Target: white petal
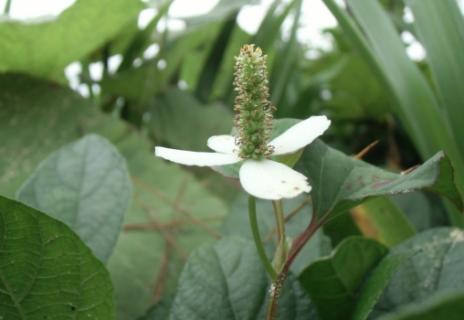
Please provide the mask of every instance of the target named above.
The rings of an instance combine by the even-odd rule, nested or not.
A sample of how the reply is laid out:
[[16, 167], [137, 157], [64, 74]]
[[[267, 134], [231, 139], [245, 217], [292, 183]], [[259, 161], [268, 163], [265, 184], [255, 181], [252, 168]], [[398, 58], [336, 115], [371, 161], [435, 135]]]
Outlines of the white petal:
[[280, 155], [294, 152], [304, 147], [314, 141], [318, 137], [323, 134], [325, 130], [327, 130], [331, 122], [326, 116], [314, 116], [296, 124], [274, 139], [268, 144], [274, 146], [274, 155]]
[[161, 147], [155, 147], [155, 155], [164, 159], [181, 164], [185, 165], [194, 166], [219, 166], [223, 165], [232, 164], [240, 161], [241, 159], [235, 155], [229, 154], [224, 154], [212, 152], [196, 152], [173, 149]]
[[243, 163], [240, 169], [239, 175], [241, 184], [245, 191], [258, 198], [272, 200], [276, 200], [284, 198], [293, 198], [304, 192], [310, 192], [311, 188], [307, 181], [306, 177], [300, 173], [283, 164], [269, 160], [253, 161], [255, 160], [248, 160]]
[[218, 136], [213, 136], [208, 139], [207, 144], [209, 148], [217, 152], [221, 153], [232, 154], [236, 153], [237, 146], [235, 142], [235, 137], [234, 137], [230, 135], [216, 135]]

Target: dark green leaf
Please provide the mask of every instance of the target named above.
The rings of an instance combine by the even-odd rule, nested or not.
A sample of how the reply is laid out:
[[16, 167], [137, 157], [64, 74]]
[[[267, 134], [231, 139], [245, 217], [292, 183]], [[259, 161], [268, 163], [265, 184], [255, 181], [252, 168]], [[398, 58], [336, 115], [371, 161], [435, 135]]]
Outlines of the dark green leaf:
[[113, 290], [108, 273], [100, 262], [74, 233], [64, 224], [36, 210], [6, 198], [0, 196], [0, 318], [7, 320], [29, 319], [33, 320], [46, 319], [93, 319], [110, 320], [114, 319]]
[[[266, 302], [268, 294], [268, 281], [259, 259], [253, 243], [239, 238], [225, 238], [213, 245], [205, 245], [196, 250], [189, 258], [179, 280], [179, 284], [175, 298], [171, 308], [170, 320], [217, 320], [219, 315], [222, 320], [235, 319], [264, 319], [266, 312]], [[315, 319], [314, 314], [309, 301], [298, 287], [296, 282], [288, 281], [281, 298], [278, 319], [286, 320], [301, 319]]]
[[414, 191], [423, 189], [437, 193], [450, 199], [461, 211], [463, 207], [461, 198], [453, 179], [453, 169], [447, 157], [441, 152], [436, 155], [423, 164], [404, 174], [397, 174], [380, 169], [362, 161], [357, 160], [329, 147], [318, 139], [306, 148], [300, 160], [299, 167], [300, 171], [308, 177], [313, 187], [312, 195], [314, 202], [314, 208], [318, 215], [322, 215], [328, 212], [335, 214], [373, 196], [389, 195]]
[[365, 288], [362, 293], [357, 308], [355, 319], [361, 319], [374, 318], [387, 313], [400, 310], [405, 305], [421, 303], [433, 295], [444, 293], [454, 290], [462, 289], [464, 284], [464, 276], [461, 271], [464, 267], [464, 234], [462, 230], [449, 228], [437, 228], [422, 233], [394, 248], [390, 252], [379, 264], [365, 284]]
[[40, 164], [34, 173], [25, 183], [18, 192], [17, 199], [24, 203], [37, 209], [49, 213], [55, 218], [67, 224], [92, 250], [97, 257], [106, 262], [112, 252], [121, 228], [125, 212], [129, 206], [132, 188], [128, 170], [124, 159], [114, 147], [105, 139], [96, 135], [88, 135], [80, 140], [64, 147], [55, 152]]
[[366, 275], [378, 262], [387, 252], [387, 248], [376, 241], [360, 237], [350, 237], [341, 242], [334, 251], [330, 257], [321, 259], [313, 263], [303, 271], [299, 277], [300, 282], [305, 290], [309, 293], [311, 300], [318, 310], [321, 319], [336, 319], [349, 318], [354, 309], [357, 293]]

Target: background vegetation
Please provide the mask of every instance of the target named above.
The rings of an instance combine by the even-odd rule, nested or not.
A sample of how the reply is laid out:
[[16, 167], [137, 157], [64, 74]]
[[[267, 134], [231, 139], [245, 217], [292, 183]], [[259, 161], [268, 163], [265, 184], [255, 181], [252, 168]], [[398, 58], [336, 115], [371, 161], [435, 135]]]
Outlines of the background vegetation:
[[[87, 245], [108, 270], [109, 275], [94, 257], [79, 242], [70, 236], [67, 249], [97, 268], [101, 277], [112, 278], [116, 319], [167, 319], [173, 296], [178, 296], [196, 285], [188, 275], [202, 269], [206, 276], [217, 277], [218, 285], [246, 286], [247, 279], [222, 279], [211, 266], [218, 263], [226, 266], [242, 256], [252, 256], [255, 248], [246, 241], [239, 247], [228, 240], [230, 236], [250, 238], [244, 197], [237, 182], [203, 169], [185, 169], [153, 157], [154, 144], [184, 149], [206, 150], [205, 140], [211, 135], [231, 132], [233, 95], [232, 86], [233, 58], [244, 43], [256, 43], [268, 56], [272, 104], [277, 106], [276, 118], [302, 118], [324, 113], [334, 122], [323, 142], [354, 156], [376, 140], [377, 144], [357, 157], [397, 173], [422, 163], [443, 149], [455, 169], [439, 161], [440, 174], [447, 173], [462, 195], [464, 191], [464, 20], [455, 0], [345, 1], [323, 0], [338, 22], [338, 26], [325, 31], [333, 41], [331, 50], [320, 50], [297, 40], [303, 6], [311, 6], [311, 0], [273, 1], [255, 34], [249, 34], [237, 24], [238, 12], [249, 0], [221, 0], [208, 14], [184, 19], [186, 26], [181, 32], [159, 27], [169, 19], [170, 0], [141, 2], [130, 0], [78, 0], [55, 20], [27, 23], [1, 18], [0, 26], [0, 195], [18, 200], [66, 223]], [[305, 249], [304, 262], [296, 263], [295, 275], [304, 270], [300, 279], [306, 291], [291, 281], [293, 287], [282, 301], [281, 319], [329, 319], [366, 318], [408, 319], [449, 319], [463, 313], [463, 232], [449, 227], [464, 227], [464, 219], [456, 207], [434, 194], [419, 191], [393, 196], [371, 197], [360, 205], [333, 218]], [[29, 215], [22, 222], [2, 215], [13, 207], [19, 218], [24, 207], [1, 197], [2, 224], [43, 231], [33, 239], [71, 232], [63, 225]], [[112, 309], [111, 288], [87, 289], [81, 284], [80, 300], [98, 301]], [[243, 316], [234, 314], [233, 310], [249, 310], [244, 305], [222, 306], [228, 302], [220, 301], [216, 310], [233, 309], [221, 319], [259, 319], [260, 303]], [[406, 53], [405, 33], [425, 48], [426, 57], [415, 62]], [[2, 276], [14, 269], [14, 262], [8, 267], [0, 244], [0, 296], [7, 291]], [[156, 16], [142, 30], [137, 24], [139, 13], [146, 8], [156, 8]], [[272, 233], [272, 217], [266, 217], [267, 205], [260, 204], [262, 234]], [[267, 280], [255, 276], [254, 291], [245, 291], [245, 296], [264, 296]], [[304, 210], [288, 223], [290, 231], [306, 224], [310, 214]], [[250, 273], [263, 274], [256, 257], [243, 267]], [[70, 86], [64, 72], [78, 67], [78, 82]], [[92, 160], [103, 153], [108, 167], [92, 166]], [[402, 264], [403, 258], [423, 253], [422, 258]], [[91, 76], [96, 63], [102, 68], [101, 77]], [[312, 304], [298, 302], [300, 296], [309, 294]], [[174, 319], [186, 319], [180, 309], [170, 315]], [[285, 203], [288, 212], [298, 207], [298, 202]], [[107, 313], [95, 314], [96, 319], [112, 319]], [[82, 267], [81, 279], [93, 275]], [[318, 286], [333, 291], [324, 297]], [[55, 202], [62, 191], [67, 201]], [[362, 290], [360, 281], [372, 273]], [[179, 281], [179, 274], [187, 261], [186, 268]], [[50, 273], [58, 272], [50, 262]], [[454, 185], [444, 192], [455, 192]]]

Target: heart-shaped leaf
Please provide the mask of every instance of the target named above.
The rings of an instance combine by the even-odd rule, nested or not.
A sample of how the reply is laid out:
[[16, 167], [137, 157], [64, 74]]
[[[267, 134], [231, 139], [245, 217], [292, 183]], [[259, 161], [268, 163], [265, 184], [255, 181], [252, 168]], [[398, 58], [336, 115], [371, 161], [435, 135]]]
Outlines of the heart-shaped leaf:
[[366, 275], [388, 251], [386, 247], [375, 241], [360, 237], [350, 237], [341, 242], [333, 252], [331, 256], [319, 260], [313, 263], [303, 271], [299, 277], [300, 283], [310, 296], [311, 300], [319, 311], [320, 318], [325, 320], [336, 319], [349, 318], [354, 309], [357, 293]]
[[90, 247], [96, 256], [105, 262], [111, 254], [121, 229], [124, 215], [129, 205], [131, 198], [132, 187], [125, 161], [114, 146], [105, 139], [96, 135], [88, 135], [76, 142], [68, 145], [53, 153], [39, 165], [35, 172], [25, 183], [18, 192], [17, 199], [26, 204], [44, 212], [48, 212], [55, 218], [65, 223], [78, 234], [83, 241]]
[[318, 139], [306, 148], [300, 160], [298, 170], [308, 177], [313, 187], [312, 194], [314, 205], [314, 210], [319, 216], [330, 212], [334, 215], [357, 204], [370, 197], [403, 193], [422, 189], [434, 192], [446, 197], [450, 200], [462, 211], [463, 207], [462, 200], [454, 182], [453, 169], [449, 160], [441, 151], [423, 164], [406, 173], [397, 174], [383, 170], [360, 160], [355, 159], [327, 146]]
[[114, 320], [113, 291], [108, 273], [102, 264], [73, 232], [64, 224], [34, 209], [12, 200], [0, 196], [0, 318], [7, 320], [24, 319], [93, 319]]

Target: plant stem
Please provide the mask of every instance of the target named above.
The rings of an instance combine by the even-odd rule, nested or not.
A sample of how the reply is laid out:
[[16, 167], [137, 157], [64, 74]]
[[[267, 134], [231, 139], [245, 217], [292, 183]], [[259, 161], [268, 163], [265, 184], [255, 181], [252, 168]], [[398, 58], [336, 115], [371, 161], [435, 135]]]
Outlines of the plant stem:
[[268, 307], [267, 320], [275, 320], [277, 316], [277, 312], [278, 302], [284, 283], [288, 275], [289, 270], [291, 265], [300, 252], [304, 246], [324, 223], [326, 219], [327, 215], [318, 220], [315, 212], [313, 212], [310, 223], [304, 231], [297, 237], [293, 243], [282, 269], [279, 273], [276, 279], [272, 285], [271, 293]]
[[276, 280], [277, 274], [273, 267], [271, 263], [268, 259], [265, 250], [260, 234], [257, 219], [256, 206], [256, 202], [255, 197], [249, 196], [248, 203], [248, 210], [251, 229], [256, 248], [258, 252], [262, 264], [266, 271], [269, 275], [273, 282]]
[[276, 251], [276, 255], [274, 259], [275, 263], [275, 268], [279, 273], [287, 257], [287, 246], [286, 241], [285, 222], [285, 218], [281, 199], [276, 201], [272, 201], [276, 220], [277, 231], [278, 241], [278, 246]]

